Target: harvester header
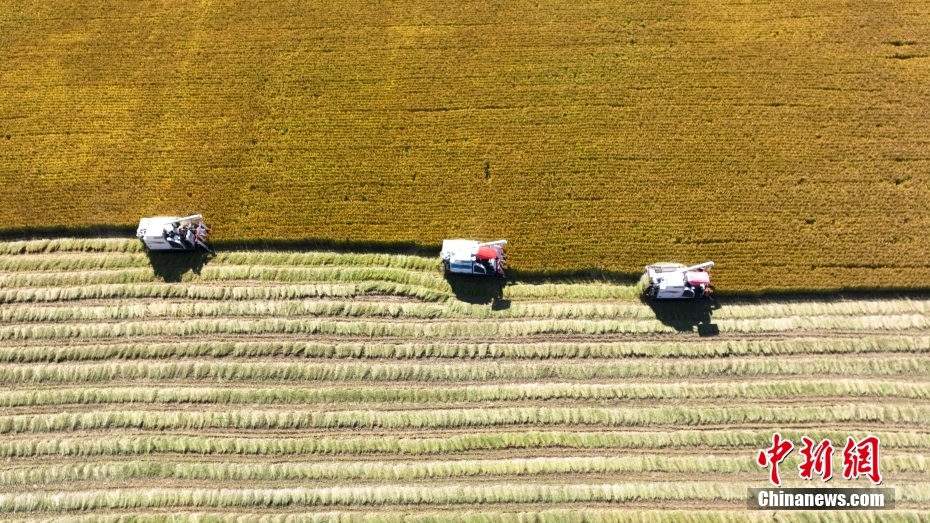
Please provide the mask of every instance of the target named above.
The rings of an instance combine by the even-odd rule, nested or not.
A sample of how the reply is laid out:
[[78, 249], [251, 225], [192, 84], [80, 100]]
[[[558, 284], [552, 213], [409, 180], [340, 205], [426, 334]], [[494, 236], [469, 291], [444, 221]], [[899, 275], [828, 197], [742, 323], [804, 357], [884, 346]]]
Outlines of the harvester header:
[[206, 242], [209, 236], [210, 230], [204, 222], [201, 213], [180, 218], [176, 217], [153, 217], [141, 219], [136, 234], [148, 250], [176, 251], [193, 251], [199, 248], [212, 252]]

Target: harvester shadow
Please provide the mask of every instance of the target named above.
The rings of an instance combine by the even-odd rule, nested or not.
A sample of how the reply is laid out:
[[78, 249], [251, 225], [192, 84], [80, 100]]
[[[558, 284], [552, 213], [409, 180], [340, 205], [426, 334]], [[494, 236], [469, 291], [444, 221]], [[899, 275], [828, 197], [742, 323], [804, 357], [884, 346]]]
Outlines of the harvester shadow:
[[0, 230], [0, 241], [32, 240], [70, 238], [87, 238], [91, 239], [102, 238], [132, 238], [136, 230], [136, 226], [126, 226], [107, 224], [97, 224], [92, 226], [78, 227], [56, 226], [46, 227], [6, 228]]
[[635, 285], [642, 277], [642, 272], [628, 272], [612, 271], [596, 268], [567, 271], [525, 271], [517, 269], [508, 270], [508, 275], [512, 280], [528, 284], [548, 284], [552, 283], [565, 284], [588, 284], [596, 282], [617, 285]]
[[211, 254], [201, 251], [187, 252], [168, 252], [146, 251], [154, 273], [156, 277], [168, 283], [182, 281], [184, 275], [189, 272], [199, 275], [204, 265], [208, 263], [213, 257]]
[[510, 301], [503, 298], [504, 288], [507, 284], [507, 280], [498, 278], [491, 278], [476, 276], [466, 276], [451, 274], [444, 276], [457, 300], [473, 304], [491, 304], [492, 310], [504, 310], [510, 308]]
[[210, 242], [214, 250], [233, 251], [237, 250], [254, 251], [282, 252], [330, 251], [344, 253], [372, 253], [399, 254], [434, 257], [439, 254], [439, 246], [405, 241], [363, 241], [339, 240], [320, 238], [309, 238], [297, 240], [269, 239], [259, 240], [218, 240]]
[[696, 330], [700, 336], [715, 336], [719, 334], [719, 327], [712, 323], [712, 313], [721, 307], [718, 301], [698, 301], [690, 300], [662, 301], [648, 300], [644, 299], [643, 302], [650, 307], [658, 320], [665, 325], [673, 328], [679, 332], [692, 332]]

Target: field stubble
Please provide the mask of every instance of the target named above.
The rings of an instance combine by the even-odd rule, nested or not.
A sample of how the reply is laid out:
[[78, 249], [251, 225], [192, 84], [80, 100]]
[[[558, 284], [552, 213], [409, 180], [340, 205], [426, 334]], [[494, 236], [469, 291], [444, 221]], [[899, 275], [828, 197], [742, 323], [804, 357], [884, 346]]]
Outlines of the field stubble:
[[[910, 521], [927, 517], [930, 438], [923, 429], [930, 421], [928, 300], [916, 294], [903, 299], [879, 295], [813, 299], [722, 299], [715, 305], [656, 307], [638, 301], [638, 286], [601, 280], [523, 281], [490, 293], [480, 282], [444, 280], [433, 258], [343, 253], [227, 252], [167, 279], [133, 242], [120, 240], [43, 240], [0, 244], [0, 458], [0, 512], [11, 519], [125, 520], [167, 516], [202, 521], [416, 521], [412, 507], [428, 521], [659, 521], [757, 521], [743, 510], [746, 487], [764, 485], [767, 474], [753, 460], [777, 430], [797, 444], [803, 435], [842, 444], [846, 437], [880, 436], [886, 485], [896, 487], [899, 505], [891, 520]], [[786, 476], [799, 464], [796, 453], [782, 464]], [[716, 325], [718, 336], [698, 337], [701, 326]]]

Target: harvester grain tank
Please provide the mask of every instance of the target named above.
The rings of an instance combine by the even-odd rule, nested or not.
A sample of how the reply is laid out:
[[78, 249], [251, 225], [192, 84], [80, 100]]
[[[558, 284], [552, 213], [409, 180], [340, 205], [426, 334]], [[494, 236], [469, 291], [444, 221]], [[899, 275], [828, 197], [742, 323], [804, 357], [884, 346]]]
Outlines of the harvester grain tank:
[[652, 299], [710, 299], [713, 288], [711, 284], [708, 269], [714, 266], [714, 262], [711, 261], [688, 267], [681, 264], [659, 264], [646, 266], [646, 275], [648, 279], [648, 285], [643, 293], [646, 297]]
[[180, 218], [174, 217], [153, 217], [141, 219], [136, 234], [147, 249], [155, 251], [193, 251], [200, 248], [212, 253], [212, 251], [206, 243], [210, 231], [200, 214]]
[[482, 243], [476, 240], [446, 239], [442, 243], [441, 258], [446, 273], [489, 276], [505, 278], [504, 266], [506, 261], [502, 246], [507, 244], [507, 240], [501, 240]]

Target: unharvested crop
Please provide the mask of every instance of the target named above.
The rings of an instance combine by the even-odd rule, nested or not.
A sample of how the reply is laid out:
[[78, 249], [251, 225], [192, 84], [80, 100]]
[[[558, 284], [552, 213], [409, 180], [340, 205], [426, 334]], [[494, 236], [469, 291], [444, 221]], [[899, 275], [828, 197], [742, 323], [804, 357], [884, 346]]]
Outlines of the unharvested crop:
[[[529, 272], [602, 271], [633, 273], [660, 259], [717, 260], [720, 286], [727, 289], [878, 287], [926, 287], [930, 248], [927, 230], [926, 81], [928, 7], [923, 0], [898, 0], [892, 10], [882, 3], [711, 2], [597, 2], [576, 10], [562, 3], [399, 2], [298, 5], [290, 2], [209, 4], [187, 1], [165, 5], [121, 1], [105, 5], [83, 0], [54, 11], [40, 3], [3, 10], [0, 124], [0, 224], [9, 229], [121, 226], [128, 236], [141, 216], [201, 212], [213, 223], [215, 240], [384, 247], [437, 246], [445, 237], [509, 238], [515, 267]], [[69, 247], [93, 252], [109, 244], [88, 240]], [[54, 250], [68, 246], [52, 244], [10, 247]]]

